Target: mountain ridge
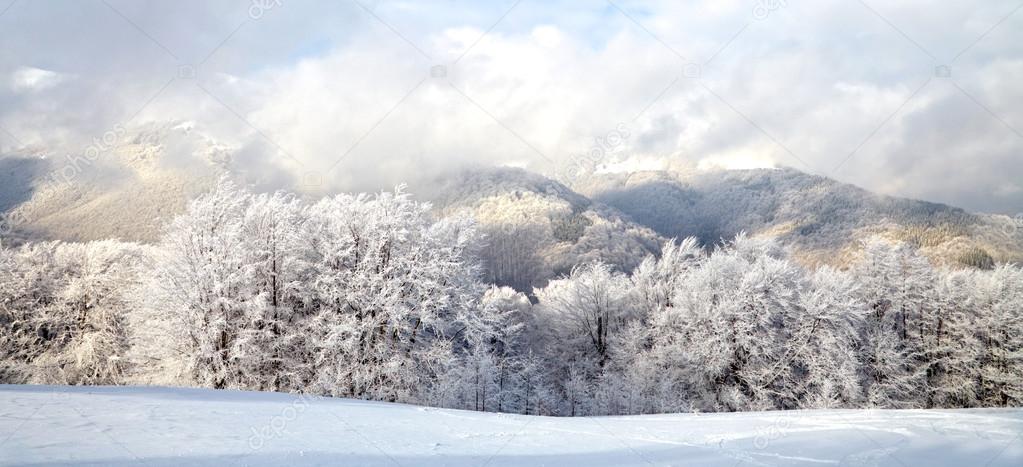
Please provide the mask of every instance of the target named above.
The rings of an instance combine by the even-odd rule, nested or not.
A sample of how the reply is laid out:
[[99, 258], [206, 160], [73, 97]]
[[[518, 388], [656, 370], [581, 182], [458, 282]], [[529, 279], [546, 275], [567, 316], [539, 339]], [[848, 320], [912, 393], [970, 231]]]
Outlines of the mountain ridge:
[[[794, 169], [782, 168], [681, 173], [656, 171], [595, 175], [575, 187], [590, 198], [614, 207], [666, 237], [698, 237], [705, 243], [715, 243], [744, 231], [777, 236], [785, 243], [800, 248], [804, 260], [816, 264], [840, 264], [852, 251], [857, 240], [874, 235], [884, 236], [914, 244], [938, 262], [949, 264], [964, 262], [971, 266], [987, 267], [996, 262], [1020, 262], [1023, 241], [1018, 221], [1004, 216], [968, 212], [963, 209], [943, 204], [883, 195], [825, 177], [805, 174]], [[834, 258], [835, 252], [842, 252], [841, 258]]]
[[[716, 244], [741, 232], [779, 237], [806, 264], [844, 265], [856, 252], [859, 240], [877, 235], [914, 244], [936, 263], [987, 268], [998, 262], [1023, 262], [1023, 222], [1003, 216], [968, 212], [948, 205], [882, 195], [828, 178], [789, 169], [639, 171], [626, 173], [600, 173], [576, 180], [570, 186], [529, 170], [507, 167], [477, 167], [455, 170], [433, 178], [414, 182], [410, 188], [414, 196], [432, 203], [441, 217], [466, 212], [477, 218], [489, 241], [485, 249], [493, 282], [527, 290], [565, 273], [580, 263], [599, 260], [629, 272], [647, 254], [658, 254], [661, 244], [671, 238], [697, 237], [705, 244]], [[79, 167], [82, 157], [41, 157], [38, 150], [0, 157], [0, 210], [6, 222], [0, 230], [6, 244], [35, 240], [85, 241], [112, 238], [147, 243], [158, 240], [164, 223], [182, 212], [190, 199], [213, 186], [224, 173], [245, 182], [246, 174], [231, 165], [241, 149], [219, 142], [185, 122], [148, 123], [128, 130], [99, 157]], [[525, 256], [526, 269], [500, 269]]]

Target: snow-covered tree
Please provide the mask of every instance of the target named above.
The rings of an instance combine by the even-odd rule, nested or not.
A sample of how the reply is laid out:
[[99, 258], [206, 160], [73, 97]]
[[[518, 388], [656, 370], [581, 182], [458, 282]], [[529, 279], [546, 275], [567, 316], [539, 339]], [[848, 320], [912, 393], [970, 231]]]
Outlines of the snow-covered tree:
[[241, 243], [237, 246], [245, 255], [242, 261], [246, 285], [244, 314], [237, 339], [231, 350], [239, 368], [239, 385], [262, 390], [302, 390], [311, 382], [311, 358], [307, 332], [300, 332], [300, 324], [311, 313], [306, 306], [308, 291], [304, 281], [309, 277], [309, 265], [304, 254], [303, 230], [306, 218], [303, 206], [294, 196], [277, 193], [252, 196], [248, 201], [241, 220]]
[[240, 336], [246, 329], [249, 287], [246, 260], [249, 252], [244, 249], [244, 215], [252, 196], [225, 178], [213, 191], [192, 201], [186, 213], [170, 223], [152, 262], [153, 267], [147, 272], [148, 280], [140, 292], [141, 307], [155, 320], [166, 319], [154, 338], [160, 341], [159, 347], [183, 358], [184, 370], [195, 383], [216, 388], [242, 387], [249, 377], [236, 362], [241, 356], [234, 353]]
[[407, 194], [399, 190], [374, 196], [341, 195], [321, 201], [311, 207], [307, 237], [313, 281], [311, 305], [316, 312], [308, 330], [314, 341], [315, 390], [326, 394], [396, 401], [412, 401], [429, 385], [442, 360], [451, 358], [438, 343], [452, 337], [461, 310], [472, 305], [479, 292], [478, 266], [472, 258], [479, 241], [473, 222], [460, 218], [433, 222], [429, 215], [429, 205], [415, 202]]
[[57, 277], [52, 271], [56, 265], [51, 244], [23, 246], [17, 250], [0, 249], [0, 337], [0, 381], [7, 383], [26, 383], [33, 377], [32, 362], [50, 348], [56, 333], [51, 334], [47, 316], [54, 306], [56, 292], [59, 287]]
[[734, 410], [775, 408], [784, 393], [786, 367], [785, 354], [798, 301], [799, 270], [781, 257], [782, 251], [771, 241], [740, 236], [714, 253], [676, 289], [673, 307], [665, 309], [654, 325], [664, 328], [656, 332], [655, 347], [681, 345], [681, 350], [662, 349], [662, 353], [674, 356], [671, 366], [689, 369], [686, 379], [695, 405], [702, 410]]
[[471, 220], [460, 218], [433, 221], [427, 204], [417, 203], [401, 190], [374, 196], [339, 195], [308, 206], [286, 194], [254, 195], [224, 179], [214, 191], [194, 201], [186, 214], [173, 221], [162, 241], [147, 284], [141, 289], [142, 305], [152, 317], [164, 317], [175, 334], [163, 341], [184, 357], [186, 371], [197, 384], [219, 387], [301, 391], [393, 401], [413, 401], [427, 390], [440, 365], [452, 356], [451, 338], [464, 309], [471, 308], [482, 291], [475, 254], [479, 237]]
[[634, 314], [629, 302], [630, 285], [627, 277], [612, 270], [610, 266], [600, 263], [593, 263], [578, 267], [566, 278], [553, 281], [545, 288], [536, 291], [544, 314], [562, 345], [589, 356], [589, 362], [598, 368], [606, 364], [613, 351], [610, 347], [615, 333], [623, 329]]
[[1001, 266], [989, 273], [978, 273], [973, 304], [979, 318], [977, 338], [980, 342], [979, 395], [981, 405], [990, 407], [1023, 405], [1023, 269], [1013, 266]]
[[[850, 407], [904, 408], [1017, 406], [1023, 404], [1023, 268], [1004, 264], [989, 270], [955, 270], [933, 265], [911, 245], [875, 238], [864, 243], [861, 256], [848, 270], [803, 267], [774, 239], [741, 235], [710, 250], [692, 238], [640, 250], [661, 252], [639, 260], [632, 245], [619, 248], [596, 219], [576, 212], [578, 206], [531, 195], [547, 211], [542, 245], [515, 229], [532, 224], [521, 212], [492, 213], [485, 229], [511, 225], [495, 243], [481, 232], [474, 219], [456, 215], [437, 220], [429, 204], [417, 202], [401, 188], [375, 195], [339, 195], [311, 202], [286, 193], [254, 194], [224, 178], [214, 190], [190, 203], [185, 214], [171, 221], [158, 245], [144, 246], [109, 241], [78, 244], [47, 242], [0, 249], [0, 382], [75, 384], [151, 383], [299, 392], [490, 411], [569, 416], [678, 412]], [[504, 281], [522, 288], [543, 283], [529, 295], [491, 282]], [[598, 255], [570, 251], [603, 242]], [[513, 206], [512, 198], [498, 197], [483, 206]], [[588, 261], [570, 269], [569, 257]], [[630, 275], [619, 266], [638, 263]]]
[[639, 303], [640, 312], [644, 318], [663, 308], [669, 308], [673, 306], [673, 295], [689, 271], [699, 266], [705, 254], [697, 239], [690, 237], [680, 242], [672, 241], [668, 242], [662, 247], [660, 257], [648, 256], [636, 269], [631, 276]]
[[983, 347], [979, 339], [979, 326], [983, 321], [978, 315], [981, 308], [973, 309], [978, 280], [992, 273], [976, 273], [972, 271], [941, 271], [937, 280], [934, 310], [923, 330], [927, 385], [926, 408], [974, 407], [977, 403], [980, 390], [980, 376]]
[[518, 290], [527, 291], [550, 276], [550, 266], [545, 263], [540, 251], [546, 244], [549, 234], [545, 226], [534, 223], [517, 223], [503, 222], [486, 226], [483, 230], [486, 246], [481, 253], [487, 281], [494, 284], [513, 287]]
[[517, 374], [518, 390], [515, 395], [519, 400], [519, 411], [524, 414], [531, 415], [553, 415], [558, 413], [560, 400], [546, 370], [548, 363], [548, 359], [531, 351], [519, 357], [520, 366]]
[[800, 313], [794, 320], [785, 360], [790, 366], [787, 377], [791, 379], [788, 405], [809, 408], [856, 407], [861, 401], [860, 369], [857, 350], [867, 311], [865, 306], [856, 296], [856, 284], [850, 275], [825, 266], [814, 272], [803, 286], [799, 298]]
[[483, 295], [477, 307], [463, 309], [457, 320], [459, 329], [453, 334], [457, 360], [448, 368], [443, 387], [437, 389], [449, 394], [446, 404], [454, 407], [479, 411], [518, 412], [524, 410], [526, 403], [519, 394], [521, 390], [523, 362], [521, 356], [525, 347], [523, 336], [531, 306], [526, 296], [508, 287], [491, 286]]
[[923, 407], [926, 381], [926, 366], [922, 361], [924, 355], [922, 327], [931, 310], [934, 279], [931, 268], [925, 259], [904, 244], [893, 244], [881, 239], [872, 239], [865, 243], [861, 260], [855, 265], [855, 274], [861, 285], [860, 296], [869, 309], [862, 356], [866, 369], [868, 403], [875, 407], [904, 408]]
[[66, 244], [54, 242], [27, 245], [16, 250], [0, 250], [0, 380], [8, 382], [27, 382], [53, 384], [117, 384], [123, 382], [130, 368], [126, 356], [129, 347], [128, 308], [124, 291], [130, 289], [135, 277], [132, 267], [141, 258], [141, 249], [135, 245], [109, 241], [84, 244]]

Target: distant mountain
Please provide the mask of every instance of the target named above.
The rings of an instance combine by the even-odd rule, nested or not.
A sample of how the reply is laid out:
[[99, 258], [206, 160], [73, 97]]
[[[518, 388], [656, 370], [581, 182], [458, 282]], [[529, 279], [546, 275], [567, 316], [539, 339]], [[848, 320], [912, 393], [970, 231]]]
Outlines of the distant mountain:
[[744, 231], [751, 234], [776, 236], [795, 250], [800, 258], [811, 264], [844, 264], [857, 249], [858, 240], [868, 236], [879, 235], [911, 243], [919, 247], [937, 263], [989, 267], [995, 262], [1023, 262], [1023, 229], [1008, 217], [971, 213], [946, 205], [880, 195], [823, 177], [806, 174], [793, 169], [757, 169], [751, 170], [674, 172], [660, 171], [599, 175], [589, 178], [574, 188], [594, 200], [614, 207], [666, 237], [696, 236], [709, 245]]
[[[185, 122], [150, 123], [118, 135], [115, 142], [90, 161], [79, 155], [60, 157], [42, 154], [17, 154], [0, 157], [0, 208], [13, 232], [0, 228], [5, 245], [31, 240], [90, 241], [110, 238], [147, 243], [157, 240], [165, 223], [183, 212], [189, 200], [212, 187], [221, 176], [227, 173], [245, 184], [254, 182], [232, 164], [239, 149], [215, 141]], [[631, 222], [615, 209], [593, 202], [557, 182], [520, 169], [487, 169], [458, 171], [411, 188], [417, 198], [433, 201], [441, 216], [469, 210], [479, 221], [488, 241], [482, 252], [491, 281], [527, 291], [585, 261], [601, 260], [630, 271], [648, 254], [658, 252], [663, 239], [651, 230]]]
[[[61, 155], [17, 154], [0, 157], [0, 209], [8, 220], [8, 241], [52, 239], [82, 241], [116, 238], [132, 241], [152, 242], [159, 236], [163, 222], [182, 212], [188, 201], [211, 187], [225, 170], [224, 165], [234, 150], [193, 131], [190, 126], [176, 122], [146, 125], [118, 135], [115, 141], [96, 153], [88, 149], [82, 154]], [[164, 155], [169, 152], [189, 155], [199, 162], [172, 160]]]
[[[490, 281], [528, 291], [586, 261], [601, 260], [629, 272], [648, 254], [656, 253], [665, 239], [695, 236], [710, 245], [745, 231], [755, 235], [774, 235], [795, 250], [796, 257], [810, 264], [844, 264], [857, 249], [858, 240], [876, 234], [916, 244], [937, 263], [986, 267], [998, 262], [1023, 262], [1023, 226], [1006, 217], [971, 213], [950, 206], [878, 195], [859, 188], [789, 169], [672, 172], [658, 171], [595, 175], [569, 187], [541, 175], [514, 168], [474, 168], [415, 183], [410, 190], [416, 197], [433, 202], [440, 216], [466, 212], [477, 218], [488, 242], [482, 252]], [[79, 155], [58, 156], [38, 150], [0, 156], [0, 212], [7, 220], [0, 229], [5, 244], [48, 239], [82, 241], [115, 238], [146, 243], [157, 239], [165, 222], [182, 212], [189, 201], [212, 186], [225, 172], [248, 184], [250, 175], [237, 169], [243, 150], [215, 140], [185, 122], [152, 123], [126, 130], [91, 161]]]
[[648, 255], [658, 253], [664, 239], [648, 228], [633, 222], [616, 209], [593, 201], [546, 177], [517, 168], [482, 168], [462, 171], [435, 180], [414, 191], [433, 203], [441, 216], [467, 212], [477, 219], [486, 237], [486, 245], [481, 253], [490, 281], [524, 290], [543, 285], [551, 278], [567, 273], [576, 265], [591, 261], [600, 260], [630, 272]]

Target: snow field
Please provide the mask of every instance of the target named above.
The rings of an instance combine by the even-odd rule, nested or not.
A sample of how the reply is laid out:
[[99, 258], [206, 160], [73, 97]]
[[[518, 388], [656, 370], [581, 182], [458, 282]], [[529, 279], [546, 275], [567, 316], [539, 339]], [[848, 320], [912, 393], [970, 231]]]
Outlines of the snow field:
[[378, 465], [421, 466], [584, 465], [588, 466], [653, 465], [769, 466], [776, 465], [913, 466], [1023, 466], [1023, 409], [998, 409], [887, 411], [852, 410], [660, 415], [617, 417], [559, 418], [484, 413], [284, 394], [169, 388], [25, 386], [0, 386], [0, 465]]

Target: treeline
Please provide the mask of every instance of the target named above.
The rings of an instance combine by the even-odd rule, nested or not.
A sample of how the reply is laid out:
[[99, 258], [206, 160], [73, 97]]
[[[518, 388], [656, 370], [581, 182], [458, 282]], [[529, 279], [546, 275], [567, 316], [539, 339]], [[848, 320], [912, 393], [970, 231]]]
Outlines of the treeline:
[[432, 218], [430, 207], [399, 191], [372, 196], [341, 195], [310, 203], [286, 194], [254, 194], [225, 181], [169, 225], [161, 242], [153, 248], [107, 241], [85, 244], [40, 243], [0, 251], [0, 382], [63, 384], [164, 384], [307, 393], [480, 410], [566, 416], [678, 412], [857, 407], [907, 408], [1020, 406], [1023, 402], [1023, 269], [1002, 265], [990, 270], [953, 270], [933, 267], [910, 246], [877, 239], [865, 243], [861, 257], [850, 270], [806, 269], [791, 261], [775, 241], [743, 236], [709, 249], [692, 239], [666, 244], [659, 258], [647, 257], [630, 276], [602, 263], [588, 263], [528, 295], [484, 284], [479, 252], [486, 241], [467, 217]]

